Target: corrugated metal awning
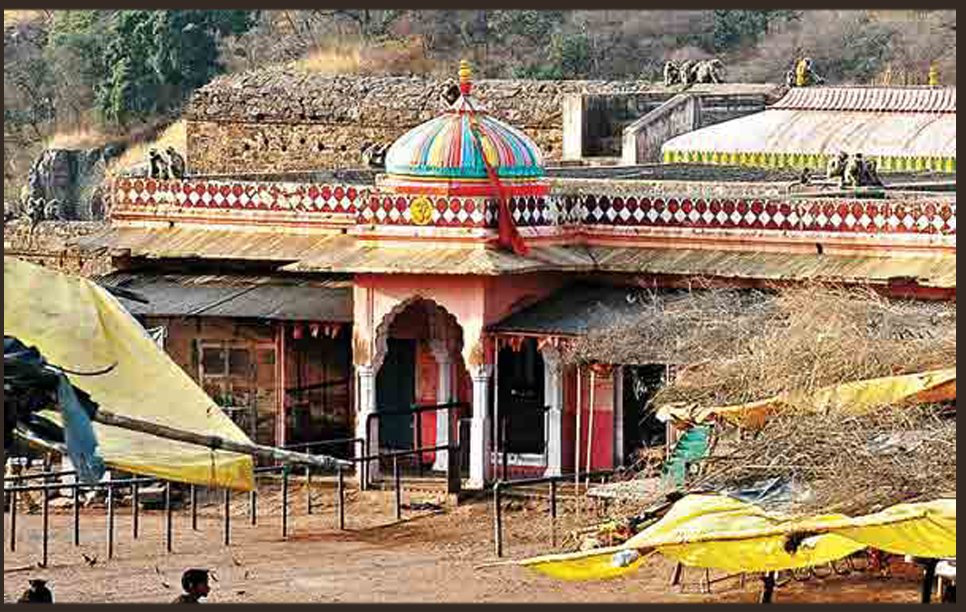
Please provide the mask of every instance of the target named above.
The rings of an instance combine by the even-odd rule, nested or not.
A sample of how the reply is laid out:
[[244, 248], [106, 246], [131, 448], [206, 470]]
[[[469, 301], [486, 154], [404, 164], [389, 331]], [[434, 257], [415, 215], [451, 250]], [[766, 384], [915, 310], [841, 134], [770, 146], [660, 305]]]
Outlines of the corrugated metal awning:
[[526, 257], [495, 249], [476, 246], [446, 246], [409, 243], [391, 243], [369, 244], [360, 243], [342, 248], [323, 249], [294, 264], [283, 267], [283, 271], [300, 272], [311, 272], [453, 274], [496, 275], [555, 270], [576, 271], [593, 269], [593, 263], [583, 247], [547, 246], [533, 246]]
[[814, 281], [856, 283], [884, 283], [901, 280], [913, 280], [920, 286], [945, 289], [956, 287], [956, 255], [893, 257], [852, 255], [732, 251], [704, 249], [655, 249], [628, 247], [590, 247], [589, 252], [599, 271], [631, 273], [780, 281]]
[[640, 314], [641, 306], [635, 299], [635, 288], [597, 285], [586, 283], [574, 283], [560, 290], [545, 299], [512, 314], [490, 327], [489, 331], [507, 333], [525, 333], [572, 336], [585, 334], [592, 330], [603, 329]]
[[112, 250], [128, 250], [132, 256], [158, 259], [175, 258], [224, 259], [293, 262], [308, 254], [325, 248], [334, 242], [345, 238], [341, 232], [303, 234], [283, 232], [173, 228], [115, 227], [103, 232], [79, 238], [76, 242], [82, 248], [104, 248]]
[[148, 272], [117, 272], [95, 280], [105, 287], [118, 287], [134, 292], [148, 300], [147, 305], [122, 297], [117, 297], [132, 314], [154, 316], [189, 316], [251, 318], [274, 320], [334, 322], [352, 322], [352, 283], [348, 280], [300, 280], [260, 276], [167, 274]]

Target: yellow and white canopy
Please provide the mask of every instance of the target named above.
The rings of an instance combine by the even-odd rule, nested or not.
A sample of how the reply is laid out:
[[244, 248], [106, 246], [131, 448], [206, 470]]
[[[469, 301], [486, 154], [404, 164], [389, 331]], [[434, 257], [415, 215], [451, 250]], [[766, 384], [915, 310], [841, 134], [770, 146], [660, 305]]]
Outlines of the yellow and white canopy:
[[[251, 443], [245, 435], [194, 381], [161, 350], [132, 316], [111, 295], [91, 281], [66, 275], [10, 257], [4, 257], [4, 332], [29, 346], [36, 346], [49, 363], [78, 372], [95, 372], [117, 363], [108, 373], [94, 376], [67, 375], [72, 384], [88, 393], [93, 401], [111, 412], [200, 434], [215, 435], [234, 441]], [[125, 471], [194, 484], [249, 490], [253, 487], [253, 461], [249, 456], [211, 449], [94, 423], [99, 452], [108, 466]]]

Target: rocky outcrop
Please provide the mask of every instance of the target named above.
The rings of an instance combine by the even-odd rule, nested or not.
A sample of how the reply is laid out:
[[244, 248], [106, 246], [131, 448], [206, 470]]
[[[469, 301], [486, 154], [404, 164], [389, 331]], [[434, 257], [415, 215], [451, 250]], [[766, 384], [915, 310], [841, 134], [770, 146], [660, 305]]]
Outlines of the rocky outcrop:
[[101, 186], [104, 179], [107, 162], [122, 151], [122, 147], [115, 145], [108, 145], [104, 147], [83, 150], [69, 149], [47, 149], [36, 159], [29, 172], [27, 183], [20, 197], [20, 211], [35, 220], [75, 220], [90, 221], [103, 219], [106, 211], [105, 195]]

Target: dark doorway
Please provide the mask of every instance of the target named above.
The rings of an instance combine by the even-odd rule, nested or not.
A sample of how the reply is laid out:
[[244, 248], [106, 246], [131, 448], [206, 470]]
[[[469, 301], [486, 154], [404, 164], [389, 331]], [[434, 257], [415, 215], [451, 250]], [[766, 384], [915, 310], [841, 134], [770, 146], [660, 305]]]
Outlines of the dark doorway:
[[658, 420], [650, 403], [655, 393], [666, 383], [667, 367], [661, 363], [641, 366], [624, 366], [623, 385], [623, 448], [625, 465], [633, 464], [637, 450], [643, 448], [663, 447], [666, 440], [666, 425]]
[[[288, 342], [286, 403], [288, 423], [287, 427], [288, 443], [293, 444], [345, 438], [353, 436], [349, 391], [351, 383], [351, 349], [348, 333], [336, 338], [322, 338], [307, 336], [292, 339]], [[348, 458], [354, 452], [351, 443], [341, 447], [331, 446], [325, 447], [325, 452]]]
[[[377, 412], [389, 412], [410, 411], [415, 399], [415, 374], [416, 340], [389, 338], [385, 360], [377, 375], [376, 392]], [[406, 414], [390, 415], [379, 416], [379, 429], [380, 447], [393, 450], [412, 449], [414, 435], [413, 428], [414, 420], [411, 415]]]
[[500, 434], [501, 442], [505, 431], [506, 451], [510, 453], [531, 454], [543, 454], [545, 450], [545, 429], [544, 364], [542, 356], [537, 348], [535, 339], [529, 338], [522, 342], [518, 350], [508, 347], [502, 348], [499, 354], [498, 371]]

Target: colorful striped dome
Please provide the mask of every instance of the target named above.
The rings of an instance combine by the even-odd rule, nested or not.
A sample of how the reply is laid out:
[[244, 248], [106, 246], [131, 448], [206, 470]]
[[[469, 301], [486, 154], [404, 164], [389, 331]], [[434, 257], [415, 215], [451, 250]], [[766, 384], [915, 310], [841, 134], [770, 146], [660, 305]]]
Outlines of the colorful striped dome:
[[[521, 131], [494, 118], [469, 94], [470, 88], [468, 69], [465, 65], [461, 71], [461, 95], [445, 113], [410, 130], [393, 143], [386, 155], [387, 184], [407, 187], [404, 191], [414, 191], [416, 186], [425, 185], [428, 193], [437, 193], [444, 185], [447, 193], [488, 190], [489, 179], [483, 154], [507, 190], [512, 193], [533, 192], [534, 182], [544, 176], [542, 155], [536, 143]], [[474, 122], [479, 141], [473, 134]]]

